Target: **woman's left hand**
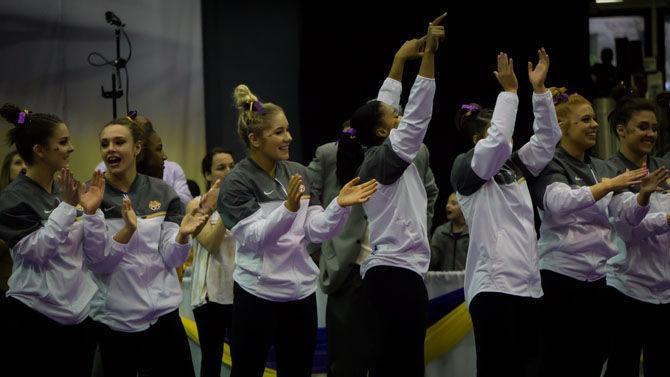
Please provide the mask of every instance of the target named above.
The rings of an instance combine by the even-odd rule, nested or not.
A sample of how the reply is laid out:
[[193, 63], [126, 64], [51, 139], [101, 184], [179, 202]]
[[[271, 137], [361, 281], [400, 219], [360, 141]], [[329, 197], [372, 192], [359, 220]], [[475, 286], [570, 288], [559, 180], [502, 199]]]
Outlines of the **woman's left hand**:
[[337, 198], [337, 202], [341, 207], [345, 207], [363, 203], [368, 201], [371, 196], [377, 191], [377, 181], [373, 179], [367, 182], [360, 184], [360, 177], [356, 177], [342, 187]]
[[184, 235], [191, 235], [206, 221], [208, 216], [200, 212], [199, 208], [197, 207], [190, 212], [185, 215], [180, 225], [179, 232]]
[[79, 186], [80, 190], [79, 195], [79, 202], [83, 208], [85, 213], [89, 215], [94, 214], [99, 207], [103, 198], [105, 186], [105, 182], [104, 173], [98, 171], [94, 171], [90, 184], [86, 189], [83, 184]]

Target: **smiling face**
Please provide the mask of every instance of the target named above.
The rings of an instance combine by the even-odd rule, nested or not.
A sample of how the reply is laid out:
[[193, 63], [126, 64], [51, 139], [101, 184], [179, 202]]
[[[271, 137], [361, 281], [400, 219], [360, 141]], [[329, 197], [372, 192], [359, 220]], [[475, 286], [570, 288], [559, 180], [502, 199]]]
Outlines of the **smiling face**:
[[250, 134], [250, 145], [261, 157], [270, 161], [289, 160], [289, 146], [292, 140], [291, 134], [288, 129], [289, 124], [287, 119], [283, 112], [279, 112], [271, 118], [268, 126], [260, 132], [263, 134], [259, 137], [254, 134]]
[[640, 156], [648, 155], [652, 152], [658, 135], [658, 123], [654, 111], [644, 110], [633, 113], [626, 125], [618, 125], [616, 129], [618, 134], [621, 145], [630, 151]]
[[122, 174], [130, 169], [135, 169], [136, 159], [141, 150], [141, 143], [136, 143], [133, 139], [130, 129], [124, 125], [113, 124], [104, 128], [100, 134], [100, 150], [102, 158], [106, 166], [108, 172], [112, 174], [118, 175]]
[[590, 104], [578, 104], [573, 107], [566, 120], [561, 125], [562, 135], [562, 142], [568, 144], [581, 151], [585, 151], [593, 147], [596, 143], [597, 137], [597, 133], [599, 126], [596, 120], [594, 110]]

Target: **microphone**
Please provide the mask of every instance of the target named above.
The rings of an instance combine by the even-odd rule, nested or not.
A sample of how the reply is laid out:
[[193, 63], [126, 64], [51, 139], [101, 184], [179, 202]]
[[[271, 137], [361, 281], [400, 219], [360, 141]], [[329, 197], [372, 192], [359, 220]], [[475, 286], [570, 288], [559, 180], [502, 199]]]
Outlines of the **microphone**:
[[124, 25], [126, 24], [122, 23], [118, 16], [117, 16], [111, 11], [106, 11], [105, 14], [106, 22], [113, 26], [122, 27], [126, 26]]

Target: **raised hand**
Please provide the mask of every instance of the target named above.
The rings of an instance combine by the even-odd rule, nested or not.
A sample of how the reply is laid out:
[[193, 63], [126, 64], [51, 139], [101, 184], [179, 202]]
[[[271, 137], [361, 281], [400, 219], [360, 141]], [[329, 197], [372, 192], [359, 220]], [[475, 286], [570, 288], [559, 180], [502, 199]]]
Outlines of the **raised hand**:
[[660, 185], [667, 179], [669, 174], [668, 169], [664, 168], [660, 168], [652, 173], [647, 175], [640, 179], [640, 193], [650, 194], [658, 190]]
[[[191, 235], [204, 224], [208, 217], [199, 211], [198, 206], [190, 212], [185, 215], [180, 225], [178, 236], [183, 235]], [[184, 241], [179, 243], [185, 243]]]
[[434, 52], [438, 49], [440, 42], [444, 39], [445, 35], [445, 27], [441, 25], [447, 14], [446, 12], [429, 23], [428, 30], [426, 36], [425, 52]]
[[62, 168], [60, 174], [57, 175], [56, 180], [59, 185], [60, 194], [61, 200], [73, 206], [77, 206], [79, 203], [79, 182], [75, 179], [73, 175], [68, 168]]
[[528, 74], [529, 80], [533, 87], [535, 93], [541, 94], [546, 92], [545, 82], [550, 62], [549, 57], [544, 48], [541, 48], [538, 52], [538, 64], [533, 68], [532, 62], [528, 61]]
[[359, 185], [360, 177], [356, 177], [342, 187], [337, 198], [337, 202], [341, 207], [345, 207], [363, 203], [369, 200], [369, 198], [377, 191], [377, 181], [373, 179]]
[[208, 216], [215, 210], [217, 206], [217, 202], [221, 185], [220, 179], [217, 179], [208, 192], [201, 196], [200, 201], [198, 208], [201, 214]]
[[130, 231], [135, 231], [137, 228], [137, 217], [135, 212], [132, 206], [132, 204], [128, 196], [124, 194], [123, 198], [122, 207], [122, 215], [126, 229]]
[[497, 71], [494, 71], [494, 75], [503, 88], [503, 90], [509, 92], [516, 93], [518, 89], [518, 82], [514, 72], [513, 61], [510, 57], [509, 59], [507, 55], [508, 54], [500, 52], [497, 57]]
[[305, 187], [303, 183], [302, 177], [298, 174], [292, 175], [290, 180], [287, 194], [287, 198], [284, 204], [287, 209], [292, 212], [296, 212], [300, 207], [300, 199], [305, 191]]
[[90, 215], [94, 214], [99, 207], [103, 198], [105, 184], [104, 173], [98, 171], [94, 171], [90, 184], [87, 189], [84, 185], [80, 185], [79, 194], [79, 202], [82, 206], [85, 213]]
[[405, 42], [399, 49], [396, 53], [395, 57], [404, 61], [409, 60], [414, 60], [419, 58], [423, 56], [423, 51], [425, 47], [427, 36], [424, 36], [419, 39], [412, 39]]

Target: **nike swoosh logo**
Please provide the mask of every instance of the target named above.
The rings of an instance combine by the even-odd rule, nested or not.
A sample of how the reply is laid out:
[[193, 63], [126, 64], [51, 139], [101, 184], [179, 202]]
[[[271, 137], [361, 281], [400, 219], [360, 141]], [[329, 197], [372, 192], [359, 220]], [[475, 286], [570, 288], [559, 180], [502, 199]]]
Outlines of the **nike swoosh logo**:
[[107, 212], [113, 209], [114, 208], [116, 207], [114, 206], [110, 206], [112, 207], [104, 208], [103, 207], [103, 211], [106, 212]]
[[265, 195], [269, 195], [273, 193], [275, 191], [273, 190], [272, 190], [268, 192], [263, 191], [263, 192]]
[[46, 214], [49, 214], [53, 211], [51, 210], [44, 210], [45, 215]]

